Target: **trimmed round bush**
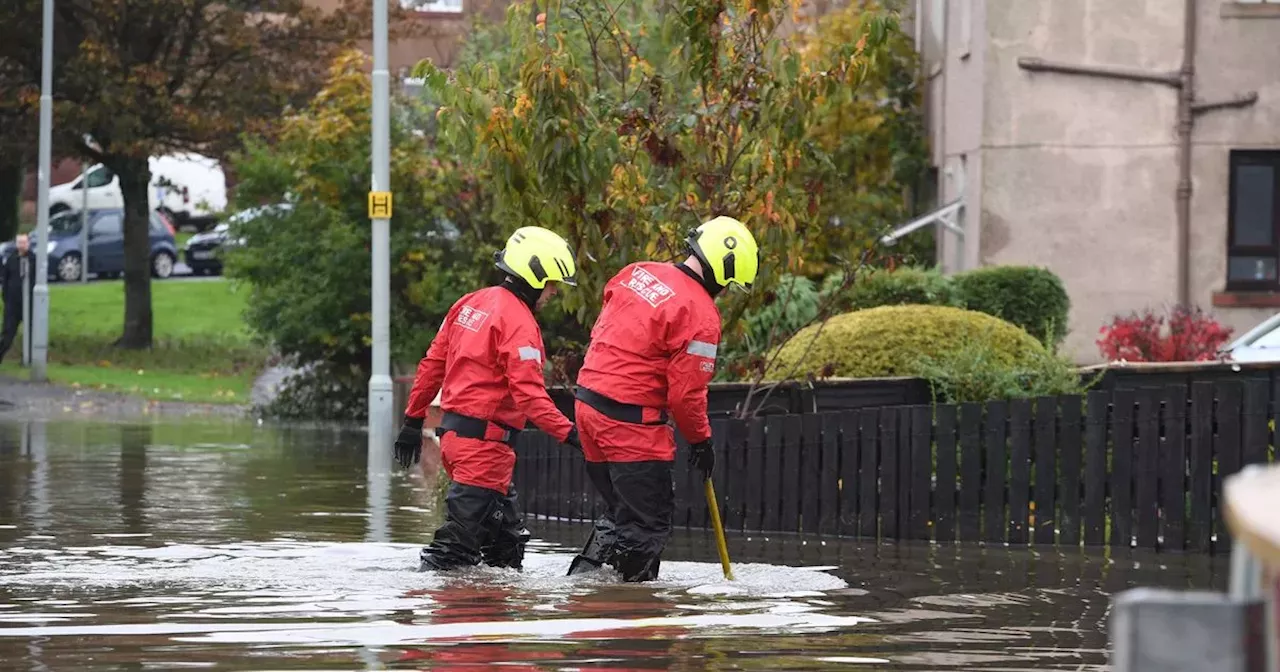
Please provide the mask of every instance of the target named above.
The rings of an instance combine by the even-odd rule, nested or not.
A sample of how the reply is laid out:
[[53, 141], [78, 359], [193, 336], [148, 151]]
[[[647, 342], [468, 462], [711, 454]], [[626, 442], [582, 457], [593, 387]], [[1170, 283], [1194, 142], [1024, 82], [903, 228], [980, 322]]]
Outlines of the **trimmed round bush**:
[[951, 280], [936, 270], [916, 267], [901, 267], [893, 270], [875, 269], [860, 275], [846, 293], [845, 309], [850, 310], [863, 310], [880, 306], [899, 305], [937, 305], [963, 307], [963, 305]]
[[905, 305], [880, 307], [834, 316], [824, 324], [815, 324], [802, 330], [783, 345], [768, 373], [770, 379], [817, 377], [846, 377], [851, 378], [921, 376], [930, 363], [948, 359], [949, 354], [963, 348], [981, 352], [987, 366], [1013, 370], [1036, 367], [1049, 355], [1043, 345], [1017, 326], [983, 313], [946, 306]]
[[1049, 348], [1054, 349], [1063, 341], [1067, 333], [1070, 301], [1061, 279], [1048, 269], [1028, 266], [990, 266], [958, 274], [953, 281], [959, 297], [966, 308], [995, 316], [1021, 327]]

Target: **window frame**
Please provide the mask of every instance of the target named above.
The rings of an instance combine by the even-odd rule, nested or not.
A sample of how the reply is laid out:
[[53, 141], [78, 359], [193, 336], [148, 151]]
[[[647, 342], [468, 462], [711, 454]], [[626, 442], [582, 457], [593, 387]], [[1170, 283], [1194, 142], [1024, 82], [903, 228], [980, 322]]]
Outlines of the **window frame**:
[[[1228, 203], [1227, 215], [1226, 289], [1232, 291], [1280, 291], [1280, 150], [1231, 150], [1229, 154]], [[1266, 246], [1244, 246], [1235, 244], [1238, 171], [1243, 166], [1269, 166], [1273, 173], [1272, 196], [1272, 243]], [[1233, 279], [1231, 275], [1230, 262], [1237, 257], [1269, 257], [1276, 262], [1276, 278], [1271, 280], [1255, 280]]]

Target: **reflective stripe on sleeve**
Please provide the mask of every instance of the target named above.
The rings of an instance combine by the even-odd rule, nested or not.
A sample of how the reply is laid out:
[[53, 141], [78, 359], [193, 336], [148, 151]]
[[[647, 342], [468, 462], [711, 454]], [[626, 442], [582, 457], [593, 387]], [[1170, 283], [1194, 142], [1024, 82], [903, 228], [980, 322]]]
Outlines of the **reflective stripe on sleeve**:
[[712, 359], [716, 358], [717, 354], [718, 346], [715, 344], [695, 340], [691, 341], [687, 349], [687, 353], [696, 356], [704, 357]]
[[524, 346], [519, 348], [518, 352], [520, 361], [533, 361], [542, 362], [542, 355], [539, 349], [529, 346]]

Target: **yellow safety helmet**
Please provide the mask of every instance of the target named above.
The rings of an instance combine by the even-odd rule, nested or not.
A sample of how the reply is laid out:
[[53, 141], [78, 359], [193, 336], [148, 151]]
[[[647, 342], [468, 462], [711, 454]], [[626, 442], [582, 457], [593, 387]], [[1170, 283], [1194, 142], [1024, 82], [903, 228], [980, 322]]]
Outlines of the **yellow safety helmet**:
[[535, 289], [543, 289], [549, 281], [558, 281], [570, 286], [576, 286], [576, 263], [572, 250], [566, 241], [555, 233], [542, 227], [528, 226], [516, 230], [508, 240], [505, 248], [495, 255], [497, 267], [507, 273], [522, 280]]
[[723, 287], [733, 283], [744, 289], [749, 289], [756, 279], [759, 267], [759, 250], [757, 242], [747, 227], [737, 219], [726, 216], [718, 216], [702, 224], [690, 232], [686, 242], [706, 270], [710, 270], [717, 285]]

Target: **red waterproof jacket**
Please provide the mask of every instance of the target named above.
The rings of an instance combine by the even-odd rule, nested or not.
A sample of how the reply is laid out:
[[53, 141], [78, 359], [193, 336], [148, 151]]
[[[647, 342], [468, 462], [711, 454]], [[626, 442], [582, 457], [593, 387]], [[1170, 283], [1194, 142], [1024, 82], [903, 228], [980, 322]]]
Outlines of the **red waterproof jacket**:
[[487, 420], [523, 430], [527, 420], [558, 441], [566, 438], [573, 424], [555, 407], [546, 390], [543, 372], [543, 343], [539, 327], [530, 308], [510, 291], [501, 287], [489, 287], [464, 296], [452, 307], [424, 358], [420, 361], [406, 411], [407, 417], [424, 417], [437, 392], [441, 393], [441, 407], [444, 411]]
[[648, 407], [668, 409], [685, 439], [694, 444], [711, 438], [711, 432], [707, 414], [707, 387], [714, 374], [716, 354], [721, 334], [721, 318], [715, 302], [698, 281], [673, 264], [645, 262], [628, 265], [605, 286], [602, 312], [592, 330], [590, 345], [576, 383], [619, 402]]

